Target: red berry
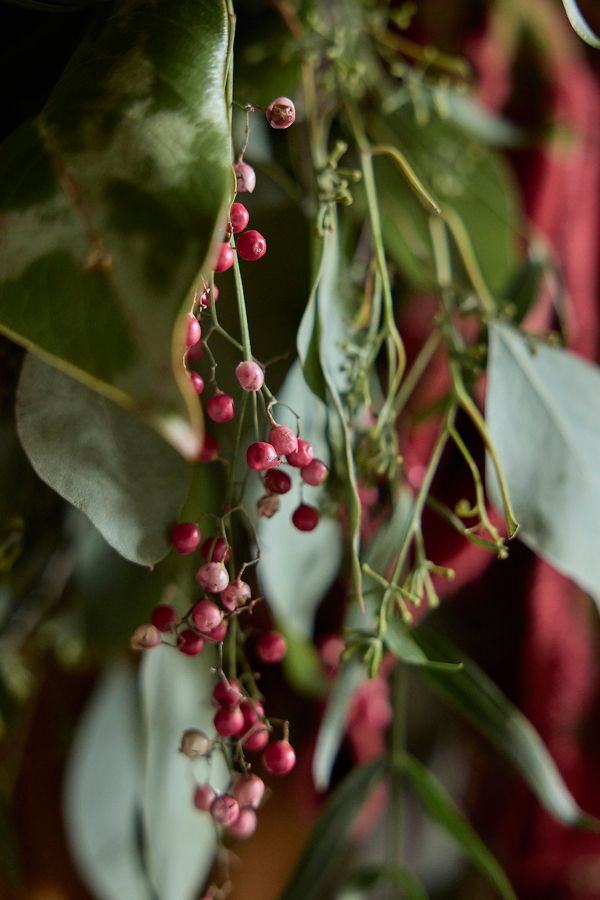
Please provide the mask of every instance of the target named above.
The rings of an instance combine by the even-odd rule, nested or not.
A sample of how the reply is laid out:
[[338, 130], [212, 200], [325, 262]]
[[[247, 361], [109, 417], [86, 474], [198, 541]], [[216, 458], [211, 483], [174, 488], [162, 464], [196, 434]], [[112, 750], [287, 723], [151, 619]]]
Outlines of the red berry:
[[177, 636], [177, 645], [180, 651], [186, 655], [195, 656], [201, 653], [204, 648], [205, 640], [190, 629], [185, 629]]
[[209, 640], [215, 642], [222, 642], [227, 634], [228, 628], [228, 621], [224, 619], [216, 627], [205, 633], [205, 637]]
[[294, 525], [298, 530], [306, 532], [314, 530], [318, 524], [320, 517], [319, 511], [314, 507], [307, 504], [300, 504], [292, 514], [292, 521]]
[[133, 650], [144, 650], [153, 648], [161, 643], [161, 634], [159, 630], [154, 624], [147, 623], [139, 626], [135, 629], [130, 639], [130, 645]]
[[203, 393], [205, 385], [204, 380], [200, 374], [194, 371], [189, 371], [188, 375], [193, 388], [198, 395], [200, 395]]
[[233, 787], [233, 794], [241, 807], [249, 807], [256, 810], [259, 807], [265, 792], [265, 785], [262, 778], [252, 773], [247, 775], [239, 777], [236, 781]]
[[203, 543], [201, 547], [201, 553], [204, 558], [214, 562], [219, 562], [228, 563], [230, 556], [230, 548], [226, 541], [223, 537], [208, 537]]
[[256, 814], [253, 809], [248, 808], [244, 808], [239, 811], [238, 816], [234, 823], [229, 826], [228, 831], [230, 836], [240, 840], [248, 839], [255, 833], [257, 825], [257, 819]]
[[199, 341], [198, 343], [188, 348], [185, 357], [185, 361], [188, 365], [202, 359], [205, 354], [206, 346], [203, 341]]
[[293, 101], [286, 97], [278, 97], [270, 103], [265, 112], [267, 120], [272, 128], [277, 129], [285, 129], [291, 126], [295, 120], [295, 107]]
[[236, 376], [239, 383], [243, 390], [250, 392], [255, 392], [260, 390], [264, 383], [264, 371], [257, 363], [250, 361], [242, 361], [236, 368]]
[[271, 430], [269, 434], [269, 441], [275, 448], [278, 454], [282, 456], [295, 452], [298, 448], [298, 439], [292, 430], [282, 425], [276, 425]]
[[209, 562], [202, 565], [195, 574], [196, 581], [207, 591], [213, 593], [219, 593], [225, 589], [229, 583], [229, 576], [225, 567], [222, 563], [214, 562]]
[[265, 488], [269, 493], [278, 494], [286, 494], [291, 488], [291, 480], [288, 474], [279, 470], [273, 469], [268, 471], [264, 477], [264, 484]]
[[234, 417], [235, 411], [233, 398], [229, 395], [219, 391], [209, 398], [206, 404], [207, 413], [210, 419], [215, 422], [221, 424], [231, 421]]
[[263, 755], [263, 765], [268, 772], [275, 775], [285, 775], [293, 769], [296, 761], [296, 755], [290, 743], [284, 740], [270, 743]]
[[254, 729], [250, 735], [241, 742], [244, 749], [249, 752], [258, 752], [263, 749], [268, 744], [269, 738], [269, 729], [263, 723], [254, 725]]
[[246, 458], [248, 467], [256, 471], [263, 471], [269, 469], [278, 464], [278, 456], [276, 451], [272, 444], [262, 441], [258, 441], [249, 446], [246, 453]]
[[251, 598], [251, 588], [247, 583], [238, 579], [234, 579], [227, 587], [224, 591], [220, 593], [220, 602], [227, 610], [231, 612], [243, 605]]
[[257, 701], [248, 699], [243, 701], [240, 706], [244, 719], [244, 732], [249, 731], [251, 727], [261, 719], [264, 718], [264, 708], [262, 704]]
[[179, 622], [179, 616], [176, 610], [172, 605], [166, 604], [159, 604], [153, 609], [151, 620], [153, 625], [162, 632], [168, 631]]
[[197, 319], [192, 313], [187, 316], [186, 339], [185, 343], [187, 347], [191, 347], [196, 344], [197, 344], [201, 337], [202, 331], [200, 324]]
[[326, 465], [319, 459], [313, 459], [309, 464], [301, 469], [301, 477], [304, 482], [312, 486], [319, 486], [324, 483], [328, 476], [329, 471]]
[[285, 638], [279, 633], [275, 631], [271, 631], [262, 635], [257, 644], [257, 653], [260, 659], [263, 663], [272, 664], [280, 662], [285, 656], [287, 649], [287, 644]]
[[206, 287], [200, 295], [198, 299], [200, 306], [204, 309], [208, 308], [210, 304], [212, 299], [217, 302], [219, 295], [219, 288], [215, 284], [213, 293], [211, 299], [211, 291], [210, 287]]
[[238, 193], [245, 192], [253, 193], [256, 185], [256, 177], [254, 169], [248, 164], [242, 161], [238, 161], [234, 167], [236, 178], [236, 189]]
[[222, 795], [214, 799], [210, 809], [211, 814], [216, 824], [223, 826], [232, 826], [236, 821], [240, 812], [239, 805], [236, 799], [230, 795]]
[[236, 679], [231, 679], [227, 682], [223, 680], [218, 682], [213, 690], [213, 698], [218, 705], [228, 707], [237, 706], [242, 698], [243, 694], [239, 683]]
[[303, 468], [308, 466], [313, 460], [313, 449], [311, 445], [308, 441], [298, 438], [297, 450], [286, 454], [286, 459], [289, 464], [297, 468]]
[[239, 202], [234, 202], [230, 209], [230, 222], [233, 233], [238, 233], [244, 230], [247, 226], [250, 218], [249, 213], [245, 206]]
[[234, 264], [234, 256], [233, 249], [226, 243], [220, 243], [217, 259], [214, 268], [214, 272], [223, 272], [229, 269]]
[[183, 555], [187, 555], [193, 553], [199, 545], [201, 539], [201, 535], [197, 525], [194, 523], [180, 523], [173, 528], [170, 535], [172, 543], [177, 552]]
[[214, 789], [207, 784], [206, 784], [196, 786], [193, 799], [195, 808], [202, 811], [209, 811], [216, 797], [216, 793]]
[[256, 261], [264, 256], [266, 252], [267, 246], [265, 238], [256, 230], [249, 230], [242, 233], [239, 237], [236, 245], [238, 254], [241, 258], [247, 261]]
[[202, 600], [195, 605], [192, 610], [191, 617], [194, 625], [200, 632], [210, 632], [219, 626], [223, 618], [223, 613], [214, 602], [207, 600]]
[[219, 450], [219, 445], [217, 439], [211, 435], [205, 433], [203, 444], [198, 456], [198, 462], [209, 463], [214, 461], [218, 458]]
[[224, 737], [235, 736], [241, 734], [244, 728], [244, 718], [239, 706], [229, 707], [222, 706], [218, 709], [214, 717], [214, 725], [218, 734]]

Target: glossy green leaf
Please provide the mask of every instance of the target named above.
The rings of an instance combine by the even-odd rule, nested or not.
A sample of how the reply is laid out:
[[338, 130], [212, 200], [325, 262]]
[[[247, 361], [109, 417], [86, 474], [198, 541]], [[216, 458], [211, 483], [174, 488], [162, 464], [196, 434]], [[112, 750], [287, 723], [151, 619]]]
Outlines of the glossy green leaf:
[[17, 425], [21, 442], [37, 474], [62, 496], [87, 515], [111, 546], [127, 559], [140, 564], [152, 565], [168, 551], [168, 528], [177, 517], [188, 489], [190, 468], [173, 448], [149, 427], [101, 395], [30, 354], [23, 364], [17, 398]]
[[590, 46], [600, 50], [600, 37], [596, 35], [585, 19], [576, 0], [562, 0], [566, 13], [573, 28], [582, 40]]
[[397, 615], [388, 622], [384, 640], [387, 647], [400, 661], [409, 665], [422, 666], [448, 672], [459, 672], [462, 667], [460, 663], [451, 663], [447, 661], [439, 661], [429, 658], [414, 638], [412, 633]]
[[402, 765], [403, 772], [410, 782], [430, 815], [463, 850], [470, 860], [495, 887], [500, 897], [506, 900], [517, 900], [517, 896], [511, 886], [504, 872], [492, 854], [457, 807], [441, 783], [423, 765], [410, 755], [405, 755]]
[[302, 853], [299, 862], [278, 900], [322, 900], [331, 896], [331, 882], [348, 841], [348, 834], [364, 802], [385, 774], [385, 764], [383, 760], [378, 760], [354, 769], [334, 792], [317, 822]]
[[[496, 324], [490, 328], [489, 377], [486, 405], [486, 421], [502, 465], [517, 518], [521, 524], [520, 537], [534, 549], [596, 598], [600, 598], [600, 521], [598, 515], [600, 504], [600, 481], [597, 464], [600, 453], [600, 369], [568, 352], [536, 341], [507, 326]], [[497, 486], [492, 472], [488, 470], [488, 482], [493, 500], [497, 501]]]
[[64, 819], [71, 854], [86, 885], [96, 900], [154, 900], [139, 856], [137, 836], [137, 821], [140, 810], [140, 786], [139, 779], [142, 757], [140, 726], [135, 679], [132, 669], [124, 664], [118, 664], [106, 670], [80, 721], [70, 752], [64, 791]]
[[209, 735], [215, 736], [212, 720], [214, 713], [211, 701], [214, 676], [209, 669], [217, 660], [205, 651], [200, 657], [190, 658], [167, 646], [160, 646], [145, 654], [142, 661], [141, 680], [142, 711], [145, 743], [145, 760], [142, 792], [145, 853], [149, 877], [159, 900], [195, 900], [212, 866], [217, 847], [215, 826], [209, 814], [194, 809], [193, 796], [196, 783], [210, 783], [219, 793], [227, 789], [229, 782], [229, 774], [221, 752], [211, 754], [210, 761], [204, 758], [193, 763], [178, 750], [181, 735], [186, 728], [199, 728]]
[[357, 662], [352, 660], [346, 663], [337, 677], [330, 694], [322, 721], [320, 725], [312, 763], [312, 774], [315, 787], [319, 790], [325, 790], [329, 785], [331, 774], [339, 748], [345, 732], [347, 713], [353, 695], [359, 685], [366, 677], [364, 667]]
[[135, 410], [187, 456], [194, 456], [201, 433], [199, 406], [181, 367], [184, 303], [202, 267], [207, 273], [231, 188], [229, 128], [224, 84], [229, 34], [224, 0], [196, 0], [176, 6], [160, 0], [154, 3], [117, 6], [101, 28], [91, 31], [71, 60], [42, 113], [9, 137], [0, 150], [0, 213], [3, 225], [0, 240], [0, 331], [126, 408]]
[[366, 867], [355, 872], [348, 880], [348, 885], [367, 890], [368, 896], [374, 888], [386, 885], [399, 889], [398, 899], [411, 900], [428, 900], [428, 895], [421, 883], [413, 874], [404, 867], [398, 864], [390, 864]]
[[427, 629], [419, 628], [413, 633], [416, 640], [427, 655], [446, 662], [462, 663], [463, 670], [450, 678], [445, 673], [430, 669], [422, 669], [422, 674], [429, 686], [460, 713], [491, 742], [495, 749], [511, 762], [549, 813], [562, 822], [572, 825], [592, 826], [593, 820], [579, 808], [564, 782], [558, 769], [535, 728], [472, 660], [446, 640]]

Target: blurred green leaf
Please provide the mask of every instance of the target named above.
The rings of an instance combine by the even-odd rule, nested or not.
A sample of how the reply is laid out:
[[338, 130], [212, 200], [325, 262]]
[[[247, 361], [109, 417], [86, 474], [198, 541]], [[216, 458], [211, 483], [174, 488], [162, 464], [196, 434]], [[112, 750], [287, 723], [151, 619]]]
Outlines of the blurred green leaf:
[[475, 866], [480, 870], [497, 889], [499, 895], [506, 900], [517, 900], [517, 897], [501, 867], [467, 820], [458, 809], [441, 783], [420, 763], [413, 756], [405, 755], [401, 767], [430, 815], [462, 849]]
[[286, 627], [284, 623], [277, 622], [278, 628], [284, 634], [287, 644], [287, 651], [282, 664], [287, 682], [295, 691], [310, 697], [321, 697], [327, 692], [327, 686], [319, 656], [312, 642], [303, 635], [299, 635]]
[[0, 150], [0, 207], [3, 226], [0, 241], [0, 331], [127, 409], [134, 409], [186, 455], [193, 456], [201, 431], [200, 409], [182, 369], [183, 305], [202, 266], [207, 271], [232, 184], [228, 117], [224, 93], [228, 30], [224, 0], [195, 0], [177, 7], [162, 0], [148, 6], [136, 4], [117, 6], [101, 28], [91, 31], [71, 60], [41, 115], [11, 135]]
[[588, 24], [583, 15], [576, 0], [562, 0], [566, 13], [573, 28], [582, 40], [590, 46], [600, 50], [600, 39]]
[[366, 890], [369, 894], [373, 888], [387, 885], [399, 889], [398, 898], [402, 897], [406, 900], [428, 900], [428, 895], [416, 876], [399, 864], [389, 864], [362, 868], [351, 875], [348, 881], [348, 887], [355, 886]]
[[37, 474], [62, 496], [86, 514], [111, 546], [127, 559], [145, 565], [152, 565], [168, 551], [168, 528], [176, 519], [189, 487], [190, 468], [169, 444], [151, 429], [102, 396], [30, 354], [24, 362], [17, 397], [17, 423], [21, 442]]
[[321, 791], [326, 789], [329, 785], [331, 774], [339, 748], [345, 732], [347, 712], [353, 695], [360, 683], [367, 677], [363, 666], [357, 662], [352, 660], [345, 664], [337, 677], [330, 694], [324, 715], [320, 725], [313, 757], [312, 770], [313, 780], [316, 788]]
[[512, 763], [549, 813], [566, 824], [592, 827], [596, 823], [579, 808], [564, 782], [560, 773], [537, 732], [531, 724], [471, 659], [445, 639], [427, 629], [420, 627], [413, 632], [416, 641], [428, 656], [454, 663], [462, 663], [463, 671], [450, 678], [445, 673], [426, 668], [421, 673], [429, 686], [460, 713], [491, 742], [494, 747]]
[[3, 2], [11, 5], [42, 12], [67, 12], [78, 11], [97, 4], [107, 2], [107, 0], [47, 0], [47, 3], [42, 0], [3, 0]]
[[431, 659], [422, 649], [414, 638], [412, 633], [404, 624], [398, 616], [389, 620], [384, 639], [387, 647], [400, 661], [410, 665], [420, 666], [450, 672], [459, 672], [462, 667], [461, 663], [453, 663]]
[[385, 771], [384, 760], [376, 760], [353, 770], [333, 793], [312, 832], [295, 869], [278, 900], [318, 900], [331, 896], [331, 882], [348, 839], [348, 834], [363, 804], [374, 788], [381, 780]]

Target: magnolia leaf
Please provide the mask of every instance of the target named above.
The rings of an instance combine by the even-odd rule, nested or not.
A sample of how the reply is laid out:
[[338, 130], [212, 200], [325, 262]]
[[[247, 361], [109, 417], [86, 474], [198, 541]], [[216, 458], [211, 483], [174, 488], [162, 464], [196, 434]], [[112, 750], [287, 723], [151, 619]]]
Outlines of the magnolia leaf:
[[153, 900], [153, 895], [145, 875], [138, 849], [138, 819], [140, 811], [140, 776], [142, 757], [135, 678], [131, 669], [122, 663], [106, 670], [80, 721], [72, 746], [67, 768], [64, 795], [64, 814], [67, 837], [72, 856], [86, 885], [97, 900]]
[[366, 676], [364, 667], [357, 662], [350, 660], [342, 669], [337, 678], [329, 696], [326, 709], [320, 726], [313, 758], [312, 769], [313, 780], [317, 790], [325, 790], [329, 785], [331, 774], [339, 748], [345, 732], [347, 714], [352, 697], [355, 691]]
[[173, 448], [148, 426], [104, 397], [29, 353], [23, 365], [17, 393], [17, 426], [22, 445], [37, 474], [58, 493], [87, 515], [109, 544], [129, 561], [151, 566], [168, 551], [168, 528], [176, 519], [188, 489], [190, 468]]
[[229, 782], [229, 775], [222, 753], [215, 751], [209, 760], [201, 759], [194, 763], [178, 751], [181, 735], [186, 728], [198, 728], [211, 736], [215, 735], [212, 720], [214, 712], [211, 702], [214, 679], [209, 667], [214, 662], [206, 652], [200, 657], [190, 658], [167, 646], [160, 646], [145, 654], [142, 661], [141, 686], [145, 747], [145, 763], [143, 797], [143, 816], [145, 839], [145, 854], [150, 880], [160, 900], [195, 900], [211, 868], [216, 851], [216, 832], [210, 814], [194, 809], [193, 796], [196, 783], [210, 783], [218, 792], [225, 791]]
[[506, 900], [517, 900], [517, 897], [501, 867], [467, 820], [460, 812], [443, 786], [424, 766], [413, 757], [407, 754], [403, 758], [402, 769], [426, 808], [429, 814], [463, 850], [472, 862], [488, 879], [496, 888], [500, 896]]
[[[494, 324], [490, 329], [489, 381], [486, 403], [486, 421], [503, 468], [517, 519], [521, 524], [520, 537], [537, 552], [596, 598], [600, 598], [600, 521], [598, 517], [600, 502], [600, 480], [597, 463], [600, 453], [600, 369], [564, 350], [538, 342], [505, 325]], [[488, 483], [492, 499], [498, 504], [498, 489], [493, 472], [488, 465]]]
[[151, 4], [133, 3], [115, 7], [101, 27], [91, 31], [69, 63], [41, 115], [12, 134], [0, 149], [0, 332], [126, 408], [136, 410], [187, 457], [195, 456], [201, 436], [200, 407], [183, 371], [183, 307], [200, 270], [209, 271], [232, 186], [229, 127], [224, 87], [228, 44], [228, 23], [224, 0], [193, 0], [177, 7], [161, 0]]
[[314, 827], [297, 865], [278, 900], [318, 900], [331, 896], [330, 883], [340, 860], [341, 855], [347, 844], [348, 834], [363, 804], [374, 788], [381, 780], [385, 771], [385, 762], [380, 759], [354, 769], [334, 792]]
[[419, 628], [413, 632], [414, 638], [428, 656], [454, 663], [462, 663], [462, 670], [450, 679], [445, 673], [429, 668], [421, 670], [423, 677], [432, 689], [457, 710], [477, 729], [512, 763], [549, 813], [566, 824], [594, 827], [594, 821], [579, 808], [564, 782], [558, 769], [535, 728], [473, 661], [449, 642], [428, 629]]

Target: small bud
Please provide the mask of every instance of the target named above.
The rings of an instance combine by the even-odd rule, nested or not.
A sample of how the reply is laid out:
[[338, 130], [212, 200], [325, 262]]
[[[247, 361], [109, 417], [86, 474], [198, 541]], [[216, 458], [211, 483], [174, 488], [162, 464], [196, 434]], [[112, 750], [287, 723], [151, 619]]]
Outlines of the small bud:
[[130, 638], [130, 645], [132, 649], [140, 651], [153, 648], [161, 643], [161, 634], [158, 628], [154, 624], [146, 623], [137, 627]]
[[206, 756], [211, 750], [213, 743], [209, 737], [202, 731], [197, 729], [186, 729], [182, 736], [179, 751], [191, 759], [194, 759]]
[[258, 517], [270, 519], [280, 510], [280, 500], [278, 496], [269, 493], [264, 495], [257, 501], [256, 508]]

